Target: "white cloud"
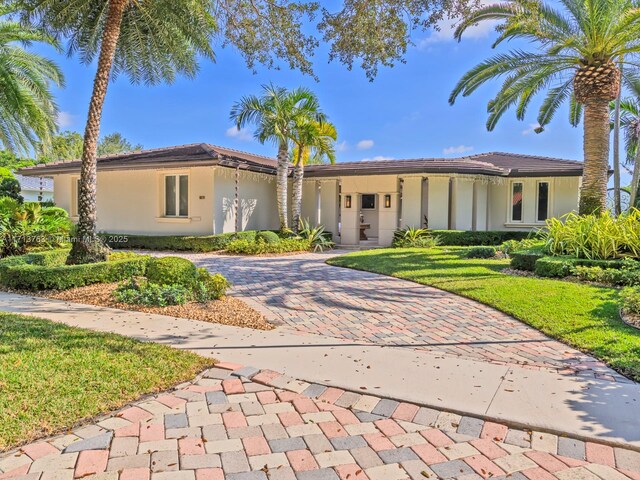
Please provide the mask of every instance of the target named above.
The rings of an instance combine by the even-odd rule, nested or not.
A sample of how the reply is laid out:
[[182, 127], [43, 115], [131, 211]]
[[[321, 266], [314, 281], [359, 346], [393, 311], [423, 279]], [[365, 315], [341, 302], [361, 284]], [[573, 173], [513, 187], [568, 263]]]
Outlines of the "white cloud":
[[462, 154], [473, 150], [475, 148], [471, 146], [462, 145], [458, 145], [460, 146], [451, 146], [444, 149], [443, 148], [443, 152], [445, 155], [456, 154]]
[[254, 138], [252, 133], [247, 129], [242, 129], [238, 130], [237, 127], [231, 127], [226, 130], [225, 134], [227, 137], [234, 138], [241, 141], [252, 141]]
[[365, 158], [360, 161], [365, 162], [369, 162], [382, 161], [395, 160], [395, 158], [394, 157], [384, 156], [374, 156], [376, 157], [369, 158]]
[[532, 123], [525, 129], [521, 131], [522, 135], [527, 136], [536, 133], [535, 130], [540, 127], [540, 124], [538, 123]]
[[374, 145], [374, 141], [369, 139], [365, 139], [358, 142], [357, 146], [358, 150], [366, 150], [371, 149]]
[[344, 141], [337, 144], [336, 149], [337, 152], [343, 152], [347, 151], [349, 147], [347, 141]]
[[[438, 23], [438, 30], [434, 29], [429, 37], [425, 38], [418, 42], [418, 48], [423, 49], [437, 43], [449, 42], [454, 40], [454, 33], [455, 29], [459, 23], [461, 19], [445, 19]], [[483, 21], [466, 29], [463, 34], [463, 39], [483, 39], [488, 37], [495, 29], [499, 22], [497, 21]], [[486, 1], [480, 1], [480, 6], [485, 6], [492, 2]]]
[[57, 117], [56, 122], [59, 127], [63, 129], [67, 128], [71, 126], [75, 123], [77, 116], [65, 111], [60, 111]]

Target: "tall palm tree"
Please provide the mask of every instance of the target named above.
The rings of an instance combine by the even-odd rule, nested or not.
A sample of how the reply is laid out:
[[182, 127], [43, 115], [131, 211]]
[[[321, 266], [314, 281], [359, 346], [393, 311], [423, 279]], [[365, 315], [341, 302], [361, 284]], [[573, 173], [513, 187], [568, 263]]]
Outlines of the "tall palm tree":
[[59, 47], [55, 40], [40, 30], [26, 24], [21, 24], [11, 19], [12, 8], [8, 6], [0, 6], [0, 90], [0, 146], [14, 153], [29, 154], [30, 150], [50, 145], [52, 136], [57, 130], [56, 122], [58, 110], [50, 90], [50, 84], [62, 86], [64, 82], [62, 73], [53, 62], [33, 53], [26, 51], [25, 47], [37, 42]]
[[263, 91], [261, 96], [250, 95], [244, 97], [232, 107], [230, 117], [239, 130], [249, 125], [255, 125], [255, 138], [262, 143], [271, 142], [278, 147], [277, 160], [277, 205], [281, 230], [288, 230], [287, 188], [289, 165], [289, 152], [290, 142], [296, 125], [305, 120], [323, 121], [323, 116], [319, 111], [316, 95], [306, 88], [298, 88], [291, 91], [271, 84], [262, 86]]
[[632, 97], [621, 99], [620, 104], [620, 126], [625, 138], [626, 150], [626, 163], [633, 166], [633, 170], [630, 191], [630, 205], [635, 206], [638, 193], [640, 178], [640, 79], [634, 82], [628, 83], [627, 86], [631, 93]]
[[499, 93], [489, 103], [487, 129], [492, 130], [499, 119], [508, 108], [515, 106], [518, 119], [523, 119], [533, 97], [542, 90], [547, 92], [538, 115], [539, 131], [550, 121], [563, 101], [570, 100], [570, 120], [573, 125], [579, 124], [584, 108], [584, 171], [579, 208], [581, 214], [604, 210], [608, 177], [609, 137], [609, 102], [619, 94], [621, 73], [616, 61], [633, 66], [640, 48], [640, 10], [626, 0], [560, 0], [561, 10], [539, 1], [513, 0], [508, 2], [484, 7], [467, 16], [456, 29], [455, 36], [459, 39], [468, 27], [487, 20], [502, 20], [494, 47], [505, 40], [522, 39], [536, 43], [540, 47], [534, 52], [515, 50], [494, 56], [476, 66], [464, 75], [454, 89], [450, 97], [452, 105], [460, 94], [467, 96], [482, 84], [499, 77], [505, 78]]
[[79, 218], [77, 233], [67, 262], [71, 264], [96, 262], [106, 259], [109, 250], [98, 238], [96, 228], [96, 198], [97, 152], [103, 107], [110, 79], [120, 74], [126, 74], [132, 82], [148, 85], [174, 81], [178, 73], [194, 78], [198, 70], [198, 54], [213, 60], [214, 56], [211, 44], [215, 30], [215, 23], [211, 13], [214, 0], [73, 0], [21, 0], [27, 20], [36, 21], [53, 34], [68, 40], [68, 55], [77, 54], [83, 63], [90, 64], [97, 58], [98, 62], [84, 136], [78, 208]]
[[292, 156], [294, 166], [293, 179], [293, 193], [292, 218], [294, 231], [298, 232], [301, 218], [304, 171], [304, 166], [310, 164], [316, 164], [328, 162], [335, 163], [336, 154], [335, 145], [337, 138], [337, 130], [335, 125], [325, 120], [321, 122], [315, 121], [305, 121], [296, 126], [292, 138], [294, 145]]

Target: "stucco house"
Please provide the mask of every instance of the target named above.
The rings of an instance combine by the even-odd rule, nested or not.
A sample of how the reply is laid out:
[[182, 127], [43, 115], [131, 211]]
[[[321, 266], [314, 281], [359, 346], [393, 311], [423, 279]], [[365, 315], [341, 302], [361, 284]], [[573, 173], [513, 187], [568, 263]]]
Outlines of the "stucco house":
[[[543, 225], [547, 218], [565, 214], [577, 208], [583, 166], [581, 162], [507, 153], [487, 153], [450, 159], [432, 158], [311, 165], [306, 168], [303, 197], [303, 216], [333, 232], [335, 241], [343, 245], [374, 244], [389, 245], [395, 229], [406, 226], [425, 226], [434, 229], [478, 230], [526, 230]], [[97, 195], [98, 227], [102, 232], [159, 235], [204, 235], [245, 230], [278, 228], [275, 179], [276, 161], [271, 158], [207, 144], [193, 144], [103, 157], [98, 160]], [[55, 203], [76, 217], [80, 161], [66, 161], [24, 168], [20, 173], [24, 175], [53, 177]]]

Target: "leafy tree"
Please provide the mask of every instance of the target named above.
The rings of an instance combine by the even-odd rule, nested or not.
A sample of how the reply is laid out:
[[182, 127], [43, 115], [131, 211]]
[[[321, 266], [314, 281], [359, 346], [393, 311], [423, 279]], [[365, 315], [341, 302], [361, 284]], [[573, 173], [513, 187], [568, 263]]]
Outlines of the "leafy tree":
[[202, 56], [213, 59], [212, 41], [216, 25], [211, 13], [214, 5], [213, 0], [156, 0], [140, 1], [118, 0], [22, 0], [26, 18], [36, 21], [54, 34], [67, 40], [69, 54], [77, 53], [83, 63], [90, 64], [97, 58], [97, 67], [84, 136], [78, 207], [79, 217], [76, 237], [68, 260], [70, 264], [88, 263], [106, 260], [109, 250], [97, 236], [96, 221], [96, 185], [98, 144], [103, 107], [110, 79], [120, 74], [126, 74], [132, 82], [151, 85], [163, 82], [173, 82], [179, 73], [193, 78], [198, 70], [198, 58]]
[[100, 156], [117, 154], [126, 153], [143, 149], [143, 146], [139, 144], [135, 145], [132, 144], [125, 138], [118, 132], [104, 136], [98, 146], [98, 155]]
[[281, 230], [288, 230], [287, 188], [289, 161], [289, 150], [290, 142], [297, 124], [307, 121], [321, 121], [325, 118], [319, 111], [316, 96], [308, 89], [300, 88], [290, 91], [284, 88], [270, 85], [263, 87], [263, 92], [260, 97], [253, 95], [244, 97], [232, 107], [230, 118], [235, 122], [238, 130], [250, 124], [256, 126], [255, 137], [262, 143], [271, 142], [277, 146], [278, 150], [277, 158], [278, 162], [277, 171], [277, 203]]
[[504, 82], [495, 98], [489, 102], [487, 129], [492, 130], [505, 111], [515, 106], [518, 119], [523, 119], [533, 97], [542, 90], [547, 92], [538, 115], [539, 131], [548, 124], [562, 103], [570, 100], [571, 123], [576, 127], [584, 115], [584, 173], [580, 196], [579, 213], [591, 213], [605, 209], [609, 153], [609, 102], [617, 97], [620, 87], [621, 72], [616, 62], [633, 65], [634, 54], [640, 52], [640, 11], [626, 0], [562, 0], [560, 10], [541, 2], [525, 0], [513, 0], [505, 3], [486, 6], [466, 16], [454, 34], [459, 40], [467, 28], [480, 22], [491, 20], [502, 20], [494, 47], [505, 40], [522, 39], [534, 42], [540, 47], [534, 52], [515, 50], [497, 55], [479, 64], [464, 75], [452, 92], [450, 99], [452, 105], [460, 94], [467, 96], [489, 80], [504, 77]]
[[38, 161], [42, 163], [48, 163], [53, 161], [70, 160], [80, 159], [82, 155], [83, 139], [82, 135], [77, 132], [69, 131], [65, 131], [52, 137], [50, 148], [42, 146], [38, 149]]
[[[0, 150], [0, 167], [8, 170], [12, 171], [35, 164], [34, 160], [27, 158], [20, 158], [13, 153], [7, 150]], [[3, 176], [1, 173], [0, 177]]]
[[13, 7], [5, 4], [0, 6], [0, 73], [2, 89], [0, 87], [0, 145], [11, 152], [27, 153], [40, 142], [48, 143], [56, 129], [57, 108], [50, 90], [50, 84], [61, 86], [63, 82], [63, 75], [54, 63], [36, 54], [28, 52], [25, 48], [35, 42], [56, 46], [56, 40], [27, 24], [18, 23], [10, 18], [14, 12]]
[[19, 182], [12, 176], [5, 176], [0, 181], [0, 198], [4, 197], [8, 197], [13, 199], [20, 203], [23, 203], [24, 199], [21, 193], [21, 187]]
[[297, 232], [301, 224], [302, 201], [304, 170], [305, 164], [316, 164], [328, 162], [335, 163], [335, 143], [337, 139], [337, 131], [335, 125], [327, 121], [303, 121], [295, 127], [292, 137], [294, 145], [292, 158], [294, 163], [293, 182], [293, 200], [292, 216], [294, 230]]

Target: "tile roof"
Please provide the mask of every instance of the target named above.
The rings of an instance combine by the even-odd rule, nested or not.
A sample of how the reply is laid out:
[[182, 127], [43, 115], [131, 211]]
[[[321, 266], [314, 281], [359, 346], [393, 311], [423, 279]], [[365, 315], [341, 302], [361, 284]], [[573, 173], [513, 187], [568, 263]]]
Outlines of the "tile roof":
[[[537, 156], [497, 152], [492, 152], [456, 158], [426, 158], [399, 160], [340, 162], [334, 165], [310, 165], [305, 168], [307, 178], [373, 174], [442, 173], [475, 174], [494, 176], [582, 176], [583, 165], [581, 162]], [[204, 143], [162, 148], [101, 157], [97, 160], [99, 171], [135, 169], [204, 166], [223, 166], [233, 168], [238, 167], [252, 171], [276, 174], [277, 160], [268, 157]], [[80, 160], [57, 162], [25, 168], [19, 171], [25, 175], [36, 176], [79, 172]]]

